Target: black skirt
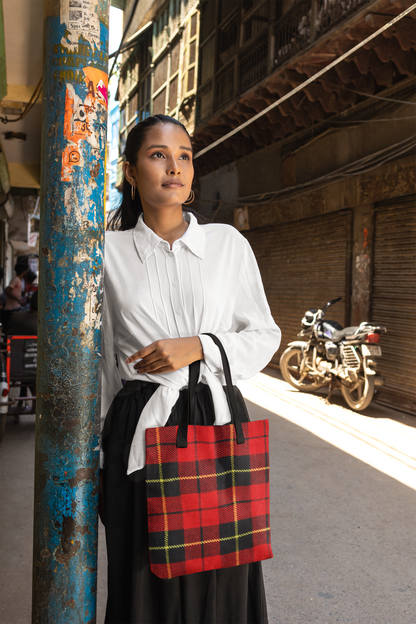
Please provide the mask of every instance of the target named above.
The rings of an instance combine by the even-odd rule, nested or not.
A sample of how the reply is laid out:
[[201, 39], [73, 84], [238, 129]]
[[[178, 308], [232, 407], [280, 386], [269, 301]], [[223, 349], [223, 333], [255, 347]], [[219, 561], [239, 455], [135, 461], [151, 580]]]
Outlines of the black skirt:
[[[108, 597], [105, 624], [268, 624], [267, 611], [261, 563], [257, 563], [181, 576], [168, 580], [159, 578], [151, 572], [148, 551], [148, 524], [144, 469], [129, 476], [126, 474], [129, 451], [139, 417], [145, 405], [157, 388], [158, 384], [137, 381], [128, 382], [115, 398], [106, 418], [103, 434], [103, 447], [105, 455], [104, 484], [104, 505], [108, 566]], [[211, 426], [214, 422], [214, 409], [210, 389], [206, 384], [198, 384], [193, 412], [195, 416], [195, 424]], [[187, 409], [187, 390], [182, 390], [166, 425], [177, 425], [183, 409]], [[249, 419], [242, 394], [236, 389], [237, 402], [245, 421]]]

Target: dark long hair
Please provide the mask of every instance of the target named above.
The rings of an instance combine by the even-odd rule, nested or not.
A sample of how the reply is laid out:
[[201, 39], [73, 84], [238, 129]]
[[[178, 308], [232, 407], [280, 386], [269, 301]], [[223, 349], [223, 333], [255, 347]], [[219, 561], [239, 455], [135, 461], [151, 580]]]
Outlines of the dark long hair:
[[[143, 211], [141, 200], [137, 188], [134, 199], [132, 199], [131, 192], [132, 187], [124, 175], [123, 181], [122, 194], [122, 201], [119, 207], [111, 217], [107, 227], [108, 230], [127, 230], [135, 227], [139, 216]], [[160, 124], [173, 124], [181, 127], [191, 140], [185, 126], [176, 119], [166, 115], [161, 114], [157, 114], [146, 119], [140, 122], [131, 129], [128, 135], [124, 152], [125, 160], [134, 165], [137, 160], [137, 154], [143, 144], [149, 130]]]

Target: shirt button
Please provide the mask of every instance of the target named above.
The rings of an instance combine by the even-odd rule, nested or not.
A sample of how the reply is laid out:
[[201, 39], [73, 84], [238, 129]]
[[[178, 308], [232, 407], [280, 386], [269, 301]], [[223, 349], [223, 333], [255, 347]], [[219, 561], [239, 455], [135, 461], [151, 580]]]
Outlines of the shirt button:
[[175, 312], [177, 315], [181, 315], [181, 309], [177, 308], [176, 308]]
[[172, 286], [176, 287], [178, 284], [176, 280], [172, 280]]

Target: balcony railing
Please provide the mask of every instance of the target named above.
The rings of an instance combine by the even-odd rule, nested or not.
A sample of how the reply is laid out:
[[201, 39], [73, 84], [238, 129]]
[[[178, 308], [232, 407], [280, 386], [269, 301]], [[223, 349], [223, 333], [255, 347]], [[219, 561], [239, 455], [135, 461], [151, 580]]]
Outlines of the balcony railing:
[[302, 0], [295, 4], [292, 9], [276, 22], [275, 29], [275, 67], [281, 64], [305, 48], [317, 38], [321, 36], [372, 0]]
[[[207, 81], [202, 84], [198, 94], [198, 123], [202, 122], [228, 103], [258, 83], [271, 72], [309, 46], [317, 39], [358, 11], [373, 0], [299, 0], [288, 12], [268, 28], [261, 29], [267, 18], [266, 11], [268, 3], [261, 3], [251, 17], [256, 26], [249, 31], [247, 26], [243, 39], [247, 43], [254, 32], [259, 34], [253, 39], [253, 43], [235, 52], [233, 60], [223, 69], [219, 70], [213, 77], [207, 75]], [[271, 33], [274, 33], [274, 48], [273, 55], [270, 47], [272, 43]], [[214, 39], [212, 39], [212, 51], [214, 48]], [[212, 87], [215, 91], [212, 99]]]
[[230, 64], [221, 74], [217, 76], [215, 88], [215, 94], [214, 103], [215, 109], [218, 109], [228, 102], [233, 99], [234, 93], [234, 63]]
[[238, 93], [242, 93], [248, 90], [253, 85], [257, 83], [267, 75], [268, 65], [268, 39], [267, 35], [262, 41], [253, 47], [239, 59], [238, 84]]

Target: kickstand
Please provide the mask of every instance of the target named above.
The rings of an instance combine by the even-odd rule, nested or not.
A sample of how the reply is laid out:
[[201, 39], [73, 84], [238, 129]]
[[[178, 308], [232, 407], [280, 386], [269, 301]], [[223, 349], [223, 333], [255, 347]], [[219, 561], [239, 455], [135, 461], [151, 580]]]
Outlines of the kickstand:
[[326, 403], [330, 403], [330, 398], [331, 400], [332, 393], [334, 389], [334, 382], [333, 378], [332, 378], [329, 385], [329, 389], [328, 394], [325, 401]]

